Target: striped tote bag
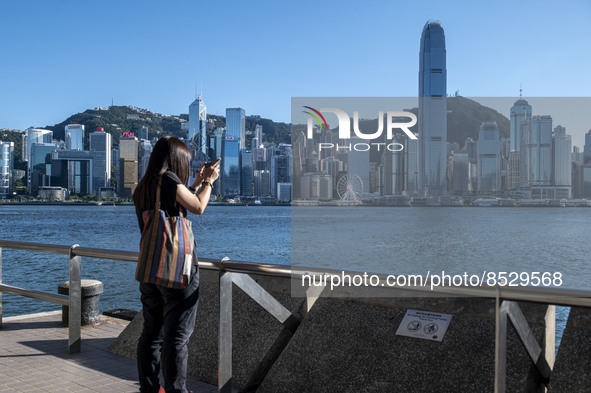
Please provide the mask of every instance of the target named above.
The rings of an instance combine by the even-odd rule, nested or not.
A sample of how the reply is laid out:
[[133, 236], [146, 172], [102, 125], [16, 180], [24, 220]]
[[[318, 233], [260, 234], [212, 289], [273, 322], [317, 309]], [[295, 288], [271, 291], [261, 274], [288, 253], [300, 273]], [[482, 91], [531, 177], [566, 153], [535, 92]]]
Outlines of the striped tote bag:
[[140, 250], [136, 272], [136, 280], [142, 283], [151, 283], [170, 288], [181, 289], [185, 287], [189, 281], [193, 262], [194, 246], [194, 240], [191, 223], [184, 215], [169, 217], [160, 207], [160, 195], [161, 175], [157, 182], [155, 206], [154, 210], [142, 211], [144, 226], [140, 242]]

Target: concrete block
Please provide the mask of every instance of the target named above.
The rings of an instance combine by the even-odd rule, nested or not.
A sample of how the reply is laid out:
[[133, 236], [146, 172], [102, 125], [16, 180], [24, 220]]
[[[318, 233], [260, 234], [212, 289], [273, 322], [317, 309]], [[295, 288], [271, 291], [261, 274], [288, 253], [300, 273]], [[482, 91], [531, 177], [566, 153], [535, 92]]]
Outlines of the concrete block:
[[572, 307], [568, 319], [558, 350], [553, 371], [551, 376], [548, 393], [558, 393], [587, 392], [591, 391], [591, 310], [579, 307]]
[[[262, 393], [321, 392], [487, 392], [494, 390], [494, 355], [495, 345], [494, 300], [467, 298], [375, 298], [349, 299], [320, 297], [257, 391]], [[234, 285], [233, 297], [233, 387], [238, 390], [242, 389], [283, 326]], [[189, 345], [189, 375], [210, 384], [217, 384], [218, 306], [217, 273], [202, 271], [199, 305], [196, 328]], [[542, 392], [543, 388], [531, 361], [509, 321], [507, 353], [507, 391]], [[407, 309], [414, 309], [454, 314], [442, 343], [400, 336], [395, 333]], [[289, 279], [253, 276], [260, 284], [269, 290], [289, 310], [295, 310], [302, 299], [291, 297], [289, 293]], [[140, 313], [108, 350], [130, 357], [135, 357], [135, 346], [141, 330], [142, 317]], [[543, 340], [545, 307], [540, 305], [520, 304], [522, 309], [539, 343]]]

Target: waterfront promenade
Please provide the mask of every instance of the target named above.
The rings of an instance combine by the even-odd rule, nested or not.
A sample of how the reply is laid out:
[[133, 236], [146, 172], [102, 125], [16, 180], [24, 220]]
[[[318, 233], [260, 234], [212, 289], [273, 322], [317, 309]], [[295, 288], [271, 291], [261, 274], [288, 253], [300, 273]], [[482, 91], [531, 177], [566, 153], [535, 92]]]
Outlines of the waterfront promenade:
[[[90, 392], [139, 392], [136, 364], [134, 360], [109, 353], [107, 349], [128, 323], [128, 321], [102, 316], [100, 325], [82, 327], [82, 352], [70, 355], [67, 353], [68, 327], [61, 327], [61, 311], [25, 315], [3, 318], [3, 327], [0, 331], [0, 392], [73, 392], [77, 393]], [[187, 383], [188, 389], [197, 392], [210, 393], [217, 392], [217, 387], [191, 379]]]

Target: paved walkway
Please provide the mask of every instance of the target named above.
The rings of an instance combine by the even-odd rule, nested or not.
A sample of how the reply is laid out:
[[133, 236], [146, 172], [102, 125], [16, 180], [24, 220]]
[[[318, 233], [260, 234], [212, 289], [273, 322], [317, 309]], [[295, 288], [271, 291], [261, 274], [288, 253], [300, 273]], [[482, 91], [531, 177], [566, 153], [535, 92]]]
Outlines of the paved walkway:
[[[0, 331], [0, 392], [73, 392], [77, 393], [90, 392], [139, 392], [136, 364], [134, 360], [118, 356], [107, 352], [108, 347], [129, 322], [113, 318], [101, 316], [101, 324], [96, 327], [82, 327], [82, 353], [67, 355], [67, 345], [68, 329], [61, 327], [61, 311], [52, 312], [3, 318], [3, 327]], [[188, 380], [188, 389], [197, 392], [210, 393], [217, 392], [217, 387], [193, 380]]]

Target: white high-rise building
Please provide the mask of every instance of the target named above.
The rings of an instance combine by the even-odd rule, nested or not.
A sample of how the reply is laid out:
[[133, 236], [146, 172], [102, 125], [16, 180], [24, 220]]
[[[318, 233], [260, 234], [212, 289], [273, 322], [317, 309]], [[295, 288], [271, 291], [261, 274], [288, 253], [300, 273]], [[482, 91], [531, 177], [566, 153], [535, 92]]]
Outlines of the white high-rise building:
[[257, 139], [259, 144], [262, 144], [263, 142], [262, 135], [263, 137], [263, 129], [262, 125], [257, 124], [255, 127], [255, 131], [254, 138], [256, 138]]
[[65, 131], [66, 149], [71, 150], [83, 150], [84, 129], [85, 129], [84, 125], [76, 124], [72, 124], [65, 126]]
[[13, 181], [12, 174], [14, 162], [14, 142], [4, 142], [0, 141], [0, 198], [4, 199], [11, 196], [13, 188]]
[[53, 139], [53, 131], [49, 130], [42, 129], [28, 128], [23, 136], [23, 149], [24, 147], [23, 156], [23, 161], [29, 161], [31, 150], [31, 146], [35, 143], [51, 143]]
[[24, 152], [23, 159], [28, 162], [27, 178], [27, 184], [30, 192], [31, 190], [31, 181], [32, 167], [30, 158], [31, 156], [31, 151], [33, 144], [40, 143], [51, 143], [53, 139], [53, 131], [42, 129], [29, 128], [26, 132], [26, 136], [23, 137], [23, 149], [26, 144], [26, 150], [22, 151]]

